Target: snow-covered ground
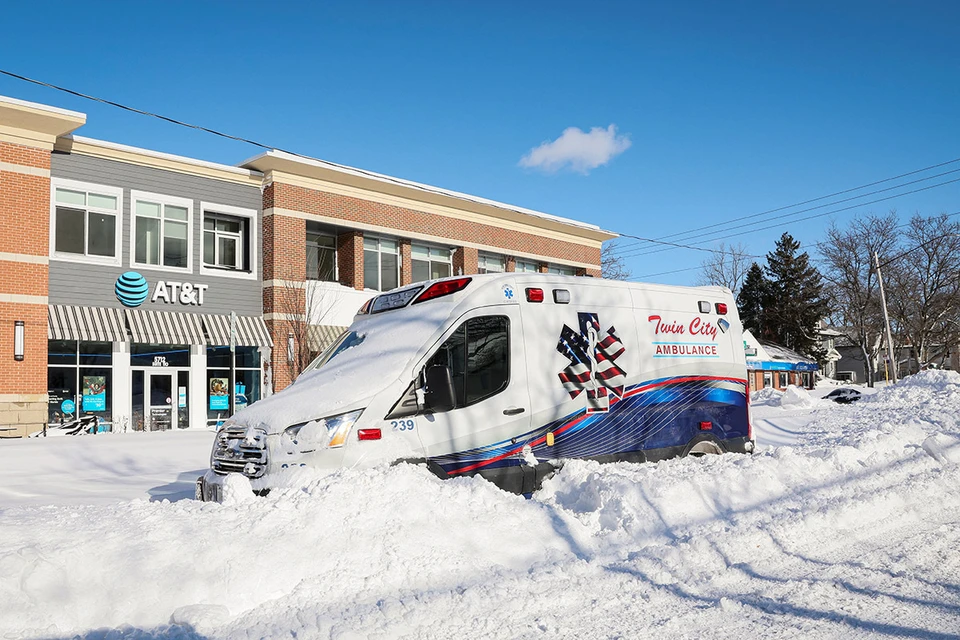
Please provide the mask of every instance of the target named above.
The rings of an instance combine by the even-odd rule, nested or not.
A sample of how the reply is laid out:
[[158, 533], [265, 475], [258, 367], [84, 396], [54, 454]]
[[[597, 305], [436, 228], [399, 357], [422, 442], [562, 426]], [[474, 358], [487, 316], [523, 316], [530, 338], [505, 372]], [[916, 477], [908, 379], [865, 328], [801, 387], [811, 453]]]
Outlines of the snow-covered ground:
[[192, 480], [206, 464], [212, 433], [200, 432], [0, 441], [0, 638], [640, 638], [840, 638], [957, 638], [960, 627], [960, 374], [926, 371], [847, 406], [817, 399], [828, 391], [757, 394], [753, 415], [761, 450], [752, 456], [730, 455], [638, 465], [571, 462], [530, 499], [506, 494], [480, 479], [437, 480], [421, 468], [407, 465], [311, 476], [261, 499], [239, 492], [223, 505], [192, 501]]

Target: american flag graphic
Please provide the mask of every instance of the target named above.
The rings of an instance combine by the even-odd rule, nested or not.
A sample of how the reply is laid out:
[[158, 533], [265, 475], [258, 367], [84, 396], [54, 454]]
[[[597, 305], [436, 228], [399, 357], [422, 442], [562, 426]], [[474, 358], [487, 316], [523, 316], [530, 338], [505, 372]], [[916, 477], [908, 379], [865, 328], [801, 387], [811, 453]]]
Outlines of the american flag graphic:
[[612, 326], [601, 334], [598, 313], [578, 313], [579, 333], [567, 325], [563, 327], [557, 347], [558, 351], [570, 360], [570, 364], [558, 374], [560, 379], [572, 399], [578, 397], [583, 391], [587, 392], [587, 413], [604, 412], [609, 409], [609, 392], [619, 398], [623, 396], [626, 373], [616, 365], [616, 359], [626, 350]]

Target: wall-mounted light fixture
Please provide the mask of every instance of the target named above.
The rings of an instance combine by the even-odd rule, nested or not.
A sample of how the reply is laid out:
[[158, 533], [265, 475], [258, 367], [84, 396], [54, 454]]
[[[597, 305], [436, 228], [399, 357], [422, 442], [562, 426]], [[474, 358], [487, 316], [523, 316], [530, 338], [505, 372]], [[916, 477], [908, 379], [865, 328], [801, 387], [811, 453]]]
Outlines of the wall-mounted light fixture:
[[24, 321], [17, 320], [15, 321], [14, 344], [14, 359], [17, 361], [24, 361], [25, 330], [25, 326]]
[[294, 334], [289, 331], [287, 339], [287, 355], [288, 363], [293, 363], [295, 358], [295, 347]]

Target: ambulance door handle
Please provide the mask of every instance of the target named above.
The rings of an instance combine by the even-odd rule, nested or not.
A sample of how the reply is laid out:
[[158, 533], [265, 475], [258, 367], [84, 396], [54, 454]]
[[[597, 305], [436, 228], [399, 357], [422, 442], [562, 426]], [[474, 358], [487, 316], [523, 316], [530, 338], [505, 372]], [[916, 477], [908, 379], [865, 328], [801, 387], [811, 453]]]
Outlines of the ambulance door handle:
[[503, 414], [508, 416], [515, 415], [525, 412], [525, 408], [520, 407], [518, 408], [513, 408], [508, 408], [503, 410]]

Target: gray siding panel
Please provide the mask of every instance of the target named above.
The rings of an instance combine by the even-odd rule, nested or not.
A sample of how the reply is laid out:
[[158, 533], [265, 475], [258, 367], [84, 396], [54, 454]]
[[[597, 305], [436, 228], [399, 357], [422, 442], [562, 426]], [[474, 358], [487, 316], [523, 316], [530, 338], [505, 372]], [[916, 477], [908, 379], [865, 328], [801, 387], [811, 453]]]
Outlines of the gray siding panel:
[[[131, 270], [141, 273], [150, 284], [150, 296], [141, 308], [152, 310], [209, 313], [228, 313], [232, 310], [241, 315], [260, 315], [262, 311], [262, 200], [259, 188], [87, 156], [61, 153], [53, 153], [51, 165], [52, 177], [123, 188], [123, 205], [121, 266], [108, 266], [62, 261], [50, 259], [49, 303], [90, 306], [121, 307], [114, 294], [114, 283], [121, 273]], [[192, 274], [177, 271], [167, 272], [130, 265], [131, 195], [132, 190], [193, 199], [192, 242]], [[256, 210], [256, 238], [251, 249], [257, 264], [257, 280], [201, 274], [202, 231], [201, 202], [232, 206]], [[208, 285], [202, 306], [150, 302], [157, 280], [163, 280]]]

